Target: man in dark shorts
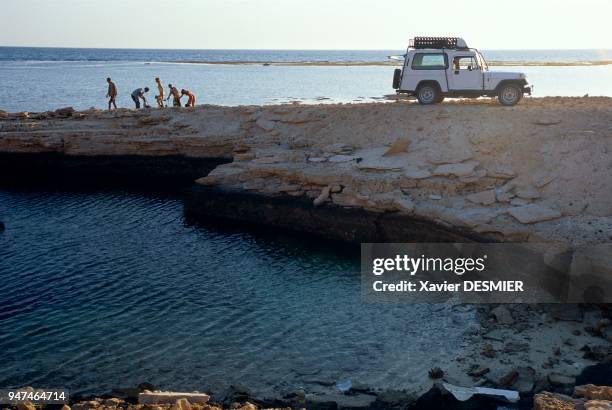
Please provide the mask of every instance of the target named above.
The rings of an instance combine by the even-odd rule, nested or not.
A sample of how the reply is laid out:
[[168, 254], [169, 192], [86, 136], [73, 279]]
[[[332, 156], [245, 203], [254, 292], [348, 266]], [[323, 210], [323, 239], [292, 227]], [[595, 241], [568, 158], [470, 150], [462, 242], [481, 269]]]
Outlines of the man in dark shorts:
[[111, 79], [111, 77], [107, 78], [108, 88], [107, 96], [105, 97], [109, 98], [108, 105], [108, 109], [110, 112], [111, 108], [111, 103], [112, 105], [116, 109], [117, 109], [116, 100], [117, 93], [117, 88], [115, 84]]
[[168, 101], [172, 96], [173, 100], [173, 106], [176, 107], [180, 107], [181, 105], [180, 100], [181, 96], [179, 90], [171, 84], [169, 84], [170, 94], [167, 99]]
[[149, 91], [148, 87], [143, 88], [139, 88], [133, 91], [131, 95], [136, 107], [136, 109], [140, 109], [140, 99], [142, 99], [144, 104], [145, 109], [146, 108], [150, 108], [147, 102], [145, 97], [145, 93]]

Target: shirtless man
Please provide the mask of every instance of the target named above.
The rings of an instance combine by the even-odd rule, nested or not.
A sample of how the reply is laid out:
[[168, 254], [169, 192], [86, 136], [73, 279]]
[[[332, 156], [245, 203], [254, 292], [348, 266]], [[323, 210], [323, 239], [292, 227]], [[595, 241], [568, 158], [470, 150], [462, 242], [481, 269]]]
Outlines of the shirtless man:
[[182, 89], [181, 92], [181, 99], [183, 95], [188, 97], [188, 101], [186, 105], [186, 107], [195, 107], [196, 100], [196, 96], [191, 91], [184, 89]]
[[181, 106], [180, 101], [181, 96], [178, 89], [171, 84], [169, 84], [170, 96], [165, 100], [168, 101], [172, 96], [173, 100], [173, 106], [175, 107], [179, 107]]
[[156, 96], [156, 100], [159, 108], [164, 108], [165, 106], [164, 101], [165, 91], [164, 93], [164, 88], [159, 77], [158, 76], [155, 80], [157, 84], [159, 94]]
[[111, 104], [113, 105], [116, 110], [117, 108], [116, 101], [116, 97], [118, 93], [117, 88], [115, 84], [111, 79], [110, 76], [107, 80], [108, 85], [108, 89], [106, 97], [109, 98], [108, 105], [108, 109], [110, 112], [111, 108]]

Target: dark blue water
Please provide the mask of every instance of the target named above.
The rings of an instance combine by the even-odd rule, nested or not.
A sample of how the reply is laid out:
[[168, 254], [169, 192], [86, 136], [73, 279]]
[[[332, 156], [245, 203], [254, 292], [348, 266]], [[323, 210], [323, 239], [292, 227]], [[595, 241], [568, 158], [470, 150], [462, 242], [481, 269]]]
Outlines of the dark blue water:
[[[406, 49], [400, 50], [182, 50], [160, 49], [106, 49], [84, 48], [48, 48], [26, 47], [0, 47], [0, 61], [128, 61], [151, 62], [184, 61], [231, 62], [370, 62], [386, 62], [389, 55], [403, 54]], [[487, 59], [499, 61], [543, 61], [570, 62], [612, 60], [612, 49], [606, 50], [484, 50], [483, 53]]]
[[292, 236], [219, 230], [195, 226], [184, 219], [182, 200], [174, 195], [117, 191], [85, 192], [17, 192], [0, 190], [0, 218], [8, 227], [0, 236], [0, 388], [24, 386], [63, 387], [82, 392], [104, 392], [118, 386], [132, 386], [145, 380], [163, 388], [220, 392], [230, 384], [238, 382], [264, 394], [274, 394], [318, 380], [351, 380], [380, 388], [413, 388], [423, 381], [428, 368], [460, 354], [464, 330], [473, 321], [470, 313], [458, 316], [445, 306], [393, 306], [361, 304], [358, 256], [329, 244], [320, 245]]
[[222, 62], [230, 61], [251, 62], [256, 61], [283, 62], [338, 61], [363, 61], [376, 62], [387, 61], [388, 55], [401, 53], [397, 51], [381, 50], [369, 51], [341, 50], [322, 51], [310, 50], [163, 50], [141, 49], [98, 49], [76, 48], [38, 48], [16, 47], [0, 47], [0, 60], [11, 61], [141, 61], [153, 62], [176, 61], [199, 61]]

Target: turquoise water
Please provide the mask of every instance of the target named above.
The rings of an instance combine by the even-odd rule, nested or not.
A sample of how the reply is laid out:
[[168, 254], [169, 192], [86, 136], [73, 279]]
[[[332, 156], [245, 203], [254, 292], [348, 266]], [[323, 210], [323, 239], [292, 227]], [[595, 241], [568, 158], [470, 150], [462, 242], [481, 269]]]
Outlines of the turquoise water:
[[[351, 61], [378, 62], [386, 60], [387, 55], [402, 53], [398, 51], [273, 51], [107, 50], [75, 49], [18, 49], [0, 48], [0, 77], [3, 91], [0, 95], [0, 109], [11, 111], [42, 111], [67, 106], [83, 109], [91, 107], [106, 108], [106, 77], [113, 77], [119, 89], [118, 105], [125, 107], [133, 107], [130, 94], [134, 89], [147, 86], [151, 88], [149, 99], [153, 104], [155, 93], [154, 78], [159, 75], [165, 84], [172, 83], [181, 88], [187, 88], [196, 93], [200, 104], [237, 105], [286, 103], [296, 101], [308, 103], [374, 101], [394, 92], [391, 86], [394, 66], [286, 66], [190, 64], [160, 62], [164, 60], [179, 61], [199, 60], [220, 61]], [[612, 96], [612, 65], [603, 66], [519, 67], [491, 67], [495, 70], [524, 71], [535, 88], [534, 96], [570, 96], [597, 95]], [[570, 62], [612, 59], [610, 51], [495, 51], [487, 52], [487, 58], [513, 61], [561, 61]]]
[[145, 380], [163, 388], [220, 392], [233, 383], [241, 383], [264, 395], [277, 395], [292, 388], [309, 387], [314, 380], [339, 381], [348, 379], [378, 388], [408, 388], [423, 380], [429, 368], [448, 361], [460, 353], [465, 331], [473, 320], [471, 312], [454, 312], [449, 306], [371, 305], [361, 304], [358, 254], [337, 247], [280, 234], [222, 230], [194, 225], [184, 218], [181, 199], [175, 195], [121, 191], [78, 192], [68, 191], [0, 191], [0, 218], [8, 227], [0, 236], [0, 388], [28, 385], [69, 388], [74, 392], [106, 392], [116, 386], [133, 386]]

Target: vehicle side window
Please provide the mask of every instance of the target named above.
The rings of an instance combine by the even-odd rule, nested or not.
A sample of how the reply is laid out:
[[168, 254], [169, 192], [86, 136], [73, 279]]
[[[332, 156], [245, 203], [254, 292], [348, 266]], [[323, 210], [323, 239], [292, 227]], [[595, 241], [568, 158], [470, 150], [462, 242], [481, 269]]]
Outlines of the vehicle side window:
[[414, 55], [412, 63], [412, 70], [445, 70], [448, 66], [447, 54], [442, 53], [418, 53]]
[[453, 70], [468, 70], [470, 71], [478, 69], [478, 65], [476, 59], [472, 56], [458, 56], [453, 59]]

